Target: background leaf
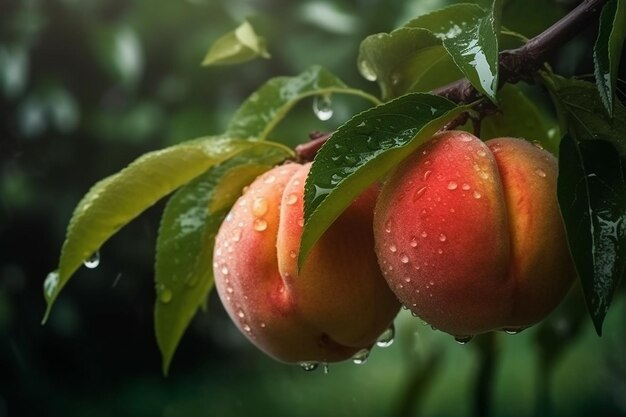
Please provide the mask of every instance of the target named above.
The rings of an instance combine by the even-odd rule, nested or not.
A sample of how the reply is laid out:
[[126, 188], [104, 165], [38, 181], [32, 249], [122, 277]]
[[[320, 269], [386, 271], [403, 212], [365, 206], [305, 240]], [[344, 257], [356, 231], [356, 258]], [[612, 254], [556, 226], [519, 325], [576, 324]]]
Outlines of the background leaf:
[[610, 142], [617, 150], [622, 158], [626, 158], [626, 108], [620, 101], [615, 101], [614, 118], [607, 117], [597, 89], [593, 83], [575, 79], [568, 79], [555, 75], [548, 76], [544, 75], [543, 79], [552, 95], [559, 110], [562, 121], [575, 139], [582, 140], [601, 138]]
[[318, 152], [306, 181], [304, 195], [305, 224], [302, 237], [299, 261], [301, 266], [308, 252], [323, 233], [353, 200], [358, 195], [375, 181], [379, 179], [431, 137], [439, 129], [468, 108], [463, 106], [459, 107], [447, 99], [434, 95], [419, 93], [412, 93], [358, 114], [338, 129]]
[[593, 53], [594, 61], [594, 71], [596, 80], [596, 84], [603, 104], [610, 116], [613, 115], [617, 75], [623, 46], [626, 35], [626, 0], [611, 0], [603, 8], [600, 18], [600, 24], [598, 34]]
[[380, 103], [378, 99], [360, 90], [350, 88], [342, 81], [320, 66], [313, 66], [299, 75], [291, 77], [275, 77], [268, 81], [248, 98], [239, 108], [232, 119], [225, 134], [231, 137], [244, 139], [249, 138], [264, 140], [276, 125], [284, 118], [287, 113], [298, 101], [311, 96], [326, 96], [333, 93], [351, 94], [363, 97], [376, 104]]
[[163, 358], [163, 370], [166, 375], [175, 350], [190, 322], [213, 286], [213, 276], [212, 263], [214, 238], [227, 212], [241, 193], [242, 188], [250, 183], [259, 175], [294, 154], [287, 148], [270, 142], [257, 142], [252, 147], [211, 169], [177, 191], [169, 200], [163, 214], [157, 241], [155, 276], [157, 299], [155, 306], [155, 330], [157, 341]]
[[498, 84], [498, 55], [499, 51], [498, 42], [500, 27], [501, 1], [494, 0], [490, 11], [485, 11], [474, 4], [458, 4], [412, 20], [405, 26], [429, 29], [442, 40], [444, 46], [458, 67], [470, 81], [474, 87], [495, 102], [495, 96]]
[[569, 244], [582, 284], [588, 308], [598, 334], [602, 334], [602, 325], [616, 289], [624, 273], [626, 262], [626, 186], [621, 159], [610, 142], [602, 140], [588, 140], [578, 141], [570, 136], [565, 136], [561, 142], [559, 164], [558, 195], [562, 213], [567, 230]]
[[67, 234], [61, 252], [58, 271], [49, 274], [44, 283], [44, 293], [47, 303], [45, 321], [56, 298], [64, 286], [80, 265], [99, 249], [101, 245], [125, 225], [157, 201], [177, 188], [196, 177], [212, 166], [252, 146], [250, 142], [229, 140], [222, 138], [203, 138], [145, 154], [121, 171], [97, 183], [83, 198], [76, 207], [67, 229]]
[[553, 154], [557, 154], [560, 138], [560, 131], [557, 123], [549, 119], [542, 110], [524, 92], [518, 85], [506, 84], [497, 92], [498, 107], [500, 111], [496, 114], [485, 117], [481, 121], [480, 137], [484, 140], [505, 136], [525, 138], [538, 143]]
[[215, 65], [236, 64], [246, 62], [254, 59], [258, 57], [266, 58], [270, 57], [266, 47], [266, 40], [256, 34], [253, 27], [248, 21], [244, 21], [239, 27], [218, 39], [212, 46], [205, 57], [202, 63], [203, 66]]
[[400, 28], [388, 34], [383, 33], [369, 36], [361, 43], [357, 62], [361, 74], [370, 81], [377, 81], [381, 89], [381, 93], [384, 100], [388, 100], [409, 92], [421, 91], [425, 92], [459, 79], [462, 75], [437, 37], [428, 30], [413, 28]]

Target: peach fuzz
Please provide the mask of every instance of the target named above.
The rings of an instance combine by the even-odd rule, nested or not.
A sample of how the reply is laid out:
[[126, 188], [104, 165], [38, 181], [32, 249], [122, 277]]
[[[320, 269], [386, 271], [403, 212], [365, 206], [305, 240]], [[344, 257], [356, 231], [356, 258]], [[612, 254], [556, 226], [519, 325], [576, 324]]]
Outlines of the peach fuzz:
[[374, 223], [377, 256], [385, 278], [402, 303], [414, 313], [436, 328], [461, 338], [497, 329], [517, 331], [536, 323], [552, 311], [568, 291], [575, 275], [556, 198], [557, 161], [551, 154], [524, 140], [508, 138], [493, 139], [485, 143], [469, 133], [454, 131], [439, 134], [421, 147], [393, 172], [383, 187], [375, 210]]
[[360, 350], [370, 348], [390, 325], [400, 306], [381, 274], [374, 251], [373, 225], [373, 211], [379, 188], [370, 188], [355, 200], [352, 204], [331, 226], [314, 247], [299, 273], [297, 269], [297, 258], [303, 226], [303, 191], [310, 164], [301, 165], [293, 163], [274, 168], [256, 179], [234, 205], [217, 234], [214, 255], [214, 268], [217, 291], [229, 315], [246, 337], [262, 350], [277, 359], [286, 362], [330, 362], [348, 359]]

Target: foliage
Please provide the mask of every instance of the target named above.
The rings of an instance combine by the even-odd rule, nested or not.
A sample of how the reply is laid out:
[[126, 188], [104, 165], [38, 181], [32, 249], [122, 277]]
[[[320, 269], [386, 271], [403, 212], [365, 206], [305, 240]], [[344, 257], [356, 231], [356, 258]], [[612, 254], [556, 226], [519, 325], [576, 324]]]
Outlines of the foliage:
[[[389, 34], [372, 35], [362, 42], [358, 61], [361, 74], [370, 81], [378, 81], [386, 102], [355, 116], [338, 128], [316, 156], [305, 190], [305, 224], [300, 256], [300, 265], [315, 242], [357, 194], [391, 170], [432, 135], [472, 107], [460, 106], [426, 92], [463, 75], [485, 97], [495, 103], [501, 98], [500, 115], [484, 119], [489, 137], [526, 132], [553, 150], [554, 126], [549, 123], [537, 123], [540, 111], [517, 89], [506, 84], [499, 94], [499, 40], [501, 29], [502, 2], [495, 0], [486, 10], [474, 4], [457, 4], [416, 18]], [[245, 157], [252, 144], [264, 141], [298, 101], [315, 95], [318, 118], [329, 118], [328, 100], [332, 93], [357, 94], [376, 104], [380, 102], [363, 91], [351, 88], [322, 68], [314, 67], [298, 76], [273, 78], [253, 94], [241, 105], [220, 139], [191, 141], [145, 155], [121, 172], [96, 184], [79, 204], [71, 220], [60, 260], [59, 272], [50, 273], [44, 285], [49, 308], [71, 275], [113, 234], [150, 205], [181, 185], [190, 183], [172, 198], [166, 209], [158, 244], [156, 321], [157, 335], [164, 357], [165, 371], [184, 330], [211, 288], [211, 243], [225, 207], [215, 214], [210, 208], [210, 196], [223, 191], [229, 167], [248, 170], [242, 177], [250, 179], [252, 173], [258, 174], [262, 157]], [[598, 334], [624, 269], [622, 255], [626, 237], [622, 223], [626, 197], [621, 162], [625, 155], [623, 105], [615, 98], [618, 64], [624, 37], [623, 2], [612, 0], [604, 8], [594, 54], [597, 90], [580, 81], [568, 81], [550, 73], [542, 75], [569, 134], [561, 145], [559, 196], [572, 251]], [[247, 22], [215, 42], [205, 59], [204, 65], [241, 63], [257, 56], [268, 57], [264, 39], [257, 36], [251, 24]], [[290, 157], [285, 150], [274, 159], [268, 154], [270, 165]], [[230, 188], [227, 197], [231, 205], [237, 193]], [[614, 161], [600, 170], [599, 159]], [[598, 113], [601, 106], [609, 113], [607, 118]], [[598, 138], [611, 143], [606, 145], [595, 144]]]
[[[251, 6], [245, 2], [189, 2], [183, 6], [140, 1], [131, 6], [106, 1], [85, 2], [61, 1], [9, 1], [0, 8], [0, 155], [3, 165], [0, 187], [8, 218], [0, 223], [8, 258], [13, 250], [9, 236], [24, 210], [50, 220], [37, 234], [58, 238], [81, 189], [146, 152], [127, 168], [97, 183], [78, 204], [70, 222], [56, 273], [50, 274], [45, 287], [49, 307], [57, 300], [48, 325], [54, 327], [72, 302], [57, 295], [83, 262], [101, 249], [101, 245], [137, 216], [151, 220], [164, 207], [156, 247], [154, 322], [165, 373], [185, 331], [197, 340], [190, 324], [210, 295], [212, 236], [245, 182], [271, 166], [293, 158], [292, 150], [279, 144], [296, 145], [309, 129], [333, 130], [333, 136], [319, 152], [307, 183], [305, 239], [300, 256], [303, 260], [307, 250], [359, 190], [380, 179], [429, 136], [464, 112], [474, 121], [459, 128], [479, 129], [482, 139], [498, 136], [523, 136], [560, 155], [559, 200], [587, 307], [598, 334], [609, 323], [624, 271], [626, 190], [624, 165], [626, 116], [620, 92], [626, 6], [623, 0], [607, 1], [599, 18], [599, 32], [585, 33], [554, 54], [551, 65], [524, 78], [535, 84], [508, 83], [498, 71], [498, 52], [524, 41], [512, 29], [532, 38], [565, 13], [566, 2], [516, 0], [463, 3], [443, 0], [368, 7], [363, 0], [349, 6], [309, 1], [299, 5], [273, 4], [235, 29], [248, 16]], [[479, 103], [458, 105], [428, 93], [465, 76], [482, 95]], [[140, 264], [154, 254], [151, 249], [121, 244], [116, 250]], [[102, 275], [76, 282], [75, 292], [101, 293]], [[3, 308], [8, 290], [0, 286], [0, 332], [14, 320]], [[318, 118], [334, 117], [326, 125], [307, 117], [310, 100], [316, 102]], [[51, 252], [55, 239], [43, 237], [47, 251], [29, 243], [29, 252]], [[46, 155], [50, 158], [19, 163], [22, 153]], [[203, 63], [220, 67], [198, 68], [210, 38], [215, 40]], [[109, 295], [92, 307], [111, 313]], [[572, 77], [593, 71], [595, 83]], [[497, 111], [480, 112], [487, 102], [497, 103]], [[146, 224], [134, 222], [125, 238]], [[347, 104], [336, 98], [339, 94], [357, 99]], [[309, 12], [327, 4], [326, 15]], [[381, 98], [368, 93], [377, 82]], [[207, 135], [214, 137], [194, 142], [185, 139]], [[258, 57], [268, 58], [266, 38], [272, 58], [243, 63]], [[156, 202], [172, 193], [165, 206]], [[579, 324], [581, 318], [569, 312], [569, 318]], [[413, 110], [417, 108], [432, 107], [432, 113]], [[2, 273], [9, 277], [11, 261]], [[552, 326], [549, 320], [536, 334]]]

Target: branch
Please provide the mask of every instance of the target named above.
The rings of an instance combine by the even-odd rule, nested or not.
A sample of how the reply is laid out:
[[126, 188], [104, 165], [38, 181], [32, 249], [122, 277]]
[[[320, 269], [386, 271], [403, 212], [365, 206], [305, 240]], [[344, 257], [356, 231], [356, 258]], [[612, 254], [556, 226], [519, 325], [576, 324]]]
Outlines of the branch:
[[[529, 40], [525, 45], [520, 48], [502, 51], [499, 55], [499, 82], [500, 86], [506, 83], [515, 83], [519, 81], [532, 79], [532, 75], [540, 68], [553, 52], [580, 32], [581, 28], [586, 26], [588, 22], [596, 18], [602, 7], [609, 0], [583, 0], [580, 4], [565, 16], [540, 34]], [[467, 79], [462, 79], [432, 91], [433, 93], [447, 98], [457, 103], [466, 103], [474, 101], [480, 98], [480, 94]]]
[[[553, 52], [580, 32], [588, 23], [597, 17], [603, 6], [608, 0], [583, 0], [580, 4], [566, 15], [543, 32], [531, 39], [523, 47], [499, 52], [499, 81], [500, 87], [506, 83], [514, 83], [524, 80], [530, 80], [535, 72], [539, 69]], [[465, 78], [431, 91], [432, 93], [446, 98], [456, 103], [467, 103], [475, 101], [481, 97], [479, 92], [474, 88], [468, 80]], [[325, 142], [331, 134], [317, 136], [307, 143], [302, 144], [296, 147], [296, 153], [299, 161], [310, 161]]]

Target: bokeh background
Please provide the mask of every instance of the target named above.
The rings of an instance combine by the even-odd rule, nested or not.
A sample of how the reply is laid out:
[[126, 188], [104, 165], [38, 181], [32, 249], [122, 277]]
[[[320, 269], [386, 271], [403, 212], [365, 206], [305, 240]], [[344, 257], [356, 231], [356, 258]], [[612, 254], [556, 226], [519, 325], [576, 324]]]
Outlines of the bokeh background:
[[[578, 287], [547, 321], [517, 335], [495, 334], [478, 337], [466, 345], [458, 345], [451, 337], [431, 329], [404, 311], [397, 317], [395, 343], [386, 349], [376, 348], [366, 365], [333, 364], [328, 371], [305, 372], [298, 367], [277, 363], [257, 351], [234, 329], [214, 293], [188, 330], [175, 357], [169, 377], [161, 376], [160, 359], [153, 332], [153, 264], [156, 233], [163, 204], [156, 204], [102, 247], [100, 267], [80, 270], [61, 295], [46, 326], [39, 325], [45, 308], [41, 288], [46, 274], [55, 268], [66, 226], [74, 206], [94, 182], [117, 171], [143, 153], [198, 136], [221, 132], [240, 102], [272, 75], [295, 75], [313, 64], [322, 64], [351, 85], [377, 94], [377, 87], [361, 78], [355, 66], [359, 42], [369, 34], [391, 30], [415, 16], [455, 1], [313, 0], [295, 2], [286, 0], [0, 0], [0, 417], [11, 416], [360, 416], [474, 416], [488, 412], [501, 416], [559, 415], [626, 415], [626, 300], [621, 290], [609, 313], [602, 339], [595, 336]], [[232, 67], [201, 68], [200, 63], [212, 42], [248, 18], [268, 40], [272, 58]], [[528, 36], [538, 33], [576, 5], [576, 1], [506, 0], [503, 24]], [[309, 101], [297, 107], [275, 136], [290, 145], [305, 141], [310, 130], [332, 130], [364, 103], [337, 100], [333, 119], [322, 123], [314, 117]], [[589, 74], [594, 28], [588, 27], [554, 57], [552, 64], [563, 74]]]

